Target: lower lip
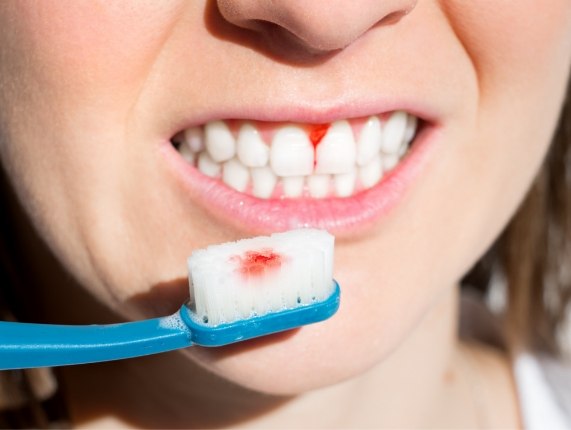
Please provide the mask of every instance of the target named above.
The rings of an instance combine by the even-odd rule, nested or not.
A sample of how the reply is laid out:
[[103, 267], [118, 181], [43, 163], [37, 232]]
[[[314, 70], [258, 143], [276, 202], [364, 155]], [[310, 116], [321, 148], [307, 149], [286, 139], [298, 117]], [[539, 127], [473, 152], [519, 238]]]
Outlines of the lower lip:
[[426, 126], [421, 129], [408, 153], [401, 162], [376, 185], [351, 197], [318, 199], [305, 198], [291, 199], [261, 199], [235, 191], [218, 180], [214, 180], [204, 175], [184, 160], [169, 141], [163, 142], [162, 151], [190, 198], [208, 210], [219, 221], [250, 234], [268, 234], [272, 232], [308, 227], [323, 229], [338, 235], [352, 235], [363, 231], [375, 224], [388, 215], [404, 198], [411, 186], [424, 170], [438, 141], [439, 128], [435, 126]]

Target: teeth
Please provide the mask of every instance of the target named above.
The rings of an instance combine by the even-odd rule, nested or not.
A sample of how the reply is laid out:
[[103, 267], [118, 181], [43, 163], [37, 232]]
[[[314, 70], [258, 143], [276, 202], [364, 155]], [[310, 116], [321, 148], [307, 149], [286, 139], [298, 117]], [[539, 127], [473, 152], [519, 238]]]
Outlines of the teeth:
[[355, 186], [356, 173], [354, 172], [339, 174], [334, 176], [334, 184], [335, 192], [338, 197], [348, 197], [353, 193]]
[[249, 124], [244, 124], [240, 129], [237, 141], [237, 151], [238, 157], [243, 164], [249, 167], [262, 167], [268, 164], [270, 148], [265, 144], [256, 128]]
[[383, 173], [382, 161], [380, 155], [377, 154], [376, 157], [367, 164], [359, 169], [359, 178], [364, 188], [369, 188], [376, 184], [381, 178]]
[[207, 123], [205, 127], [205, 136], [206, 148], [212, 159], [217, 162], [224, 162], [234, 157], [236, 151], [234, 138], [226, 124], [222, 121], [215, 121]]
[[411, 142], [413, 138], [416, 133], [418, 122], [417, 117], [413, 115], [407, 115], [407, 121], [405, 133], [404, 138], [404, 143], [403, 147], [406, 147]]
[[198, 159], [198, 168], [201, 172], [207, 176], [215, 178], [219, 176], [222, 169], [222, 166], [214, 161], [207, 152], [200, 152]]
[[245, 191], [248, 185], [250, 175], [248, 169], [239, 161], [235, 159], [232, 159], [224, 163], [222, 171], [222, 176], [223, 182], [238, 191], [243, 192]]
[[285, 196], [293, 198], [301, 196], [303, 192], [304, 182], [304, 176], [290, 176], [282, 178], [282, 182], [283, 190]]
[[408, 143], [405, 142], [407, 141], [403, 141], [397, 152], [397, 154], [399, 158], [403, 156], [406, 152], [408, 149]]
[[315, 171], [318, 174], [336, 174], [347, 173], [354, 169], [356, 156], [356, 149], [352, 129], [348, 121], [342, 120], [333, 123], [317, 147], [316, 154], [317, 161]]
[[387, 122], [384, 127], [381, 150], [385, 153], [390, 154], [396, 154], [404, 138], [407, 124], [407, 113], [398, 110], [397, 112], [393, 113]]
[[277, 175], [282, 177], [311, 175], [313, 170], [314, 158], [313, 147], [305, 132], [301, 128], [293, 126], [286, 126], [277, 131], [272, 142], [270, 154], [270, 164], [273, 170]]
[[309, 191], [311, 197], [317, 198], [321, 198], [325, 197], [329, 194], [329, 190], [331, 179], [330, 175], [312, 175], [308, 177], [307, 183]]
[[192, 164], [194, 163], [195, 159], [195, 154], [186, 142], [182, 142], [179, 147], [179, 152], [184, 159], [188, 162]]
[[192, 127], [184, 131], [184, 140], [189, 147], [193, 152], [197, 153], [204, 150], [204, 142], [203, 133], [200, 127]]
[[399, 160], [399, 156], [396, 154], [386, 154], [382, 156], [383, 170], [386, 172], [391, 170], [397, 165]]
[[252, 192], [254, 196], [261, 198], [269, 198], [272, 194], [274, 190], [275, 186], [277, 182], [277, 177], [271, 168], [267, 167], [262, 167], [258, 168], [252, 168], [250, 172], [251, 172], [252, 182]]
[[276, 127], [273, 137], [269, 136], [271, 146], [265, 143], [255, 123], [214, 121], [208, 123], [203, 127], [192, 127], [178, 133], [171, 139], [182, 158], [207, 176], [220, 179], [229, 187], [243, 193], [249, 193], [257, 198], [268, 199], [274, 196], [288, 198], [310, 197], [314, 198], [347, 197], [374, 186], [382, 180], [384, 175], [395, 167], [406, 154], [417, 129], [418, 118], [398, 110], [389, 115], [371, 116], [365, 120], [356, 140], [349, 120], [342, 120], [331, 123], [321, 141], [314, 146], [309, 137], [311, 126], [289, 124]]
[[363, 127], [357, 145], [357, 165], [364, 166], [377, 156], [380, 150], [382, 137], [381, 132], [381, 121], [376, 117], [372, 115], [367, 121]]

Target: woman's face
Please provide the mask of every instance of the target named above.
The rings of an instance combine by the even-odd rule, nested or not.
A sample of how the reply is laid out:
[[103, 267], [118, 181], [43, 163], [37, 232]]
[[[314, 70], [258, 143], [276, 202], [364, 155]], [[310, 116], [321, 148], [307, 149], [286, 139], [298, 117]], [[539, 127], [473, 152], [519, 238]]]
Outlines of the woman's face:
[[324, 227], [337, 235], [335, 274], [343, 289], [341, 309], [333, 319], [272, 340], [217, 350], [193, 349], [183, 352], [228, 379], [264, 392], [292, 393], [330, 384], [361, 372], [389, 356], [437, 302], [447, 294], [496, 237], [522, 199], [545, 154], [562, 101], [571, 57], [571, 4], [568, 0], [471, 2], [458, 0], [274, 1], [255, 0], [183, 1], [16, 1], [0, 3], [0, 158], [30, 219], [60, 261], [87, 290], [127, 318], [145, 318], [177, 310], [187, 293], [185, 258], [195, 249], [210, 244], [298, 226]]

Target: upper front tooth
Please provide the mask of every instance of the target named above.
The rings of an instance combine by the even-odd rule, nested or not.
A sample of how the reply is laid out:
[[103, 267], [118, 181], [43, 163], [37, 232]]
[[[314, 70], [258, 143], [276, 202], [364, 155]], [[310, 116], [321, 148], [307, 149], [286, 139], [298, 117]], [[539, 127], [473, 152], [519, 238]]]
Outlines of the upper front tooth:
[[200, 127], [192, 127], [184, 131], [184, 139], [187, 144], [193, 152], [198, 153], [204, 149], [204, 144], [203, 133]]
[[268, 164], [270, 148], [265, 144], [256, 128], [249, 124], [244, 124], [240, 129], [237, 141], [237, 153], [238, 157], [243, 164], [249, 167], [262, 167]]
[[235, 140], [228, 127], [223, 121], [213, 121], [206, 124], [205, 129], [205, 135], [206, 147], [213, 160], [217, 162], [223, 162], [229, 160], [235, 155], [236, 149]]
[[357, 146], [357, 164], [360, 166], [364, 166], [377, 156], [380, 150], [381, 144], [381, 121], [375, 116], [371, 116], [366, 122], [361, 131]]
[[381, 150], [385, 153], [396, 154], [401, 143], [403, 141], [407, 123], [407, 114], [402, 111], [395, 111], [384, 126]]
[[351, 126], [346, 120], [342, 120], [333, 123], [322, 140], [317, 147], [316, 154], [316, 165], [315, 172], [319, 174], [338, 174], [350, 172], [355, 167], [356, 152], [354, 139]]
[[278, 130], [273, 139], [270, 152], [270, 164], [275, 173], [279, 176], [285, 177], [292, 176], [303, 176], [312, 174], [314, 159], [314, 154], [313, 147], [307, 135], [301, 128], [294, 126], [285, 126]]

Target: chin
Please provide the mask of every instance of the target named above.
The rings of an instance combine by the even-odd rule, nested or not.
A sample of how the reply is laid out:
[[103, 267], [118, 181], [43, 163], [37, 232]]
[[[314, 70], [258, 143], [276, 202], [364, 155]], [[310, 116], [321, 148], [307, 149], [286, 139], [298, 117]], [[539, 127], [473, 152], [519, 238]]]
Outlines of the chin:
[[[184, 350], [184, 353], [198, 364], [226, 380], [254, 391], [272, 395], [287, 396], [302, 394], [317, 389], [328, 387], [362, 375], [375, 366], [388, 358], [400, 345], [417, 324], [424, 312], [420, 309], [409, 309], [397, 325], [389, 323], [390, 319], [394, 319], [394, 312], [386, 311], [386, 318], [379, 317], [385, 307], [379, 306], [379, 314], [371, 314], [371, 318], [355, 317], [354, 312], [358, 303], [348, 298], [341, 305], [339, 312], [329, 320], [297, 329], [219, 348], [194, 347]], [[386, 308], [399, 309], [389, 304]]]
[[[303, 328], [292, 333], [288, 332], [221, 348], [211, 349], [198, 347], [185, 351], [198, 364], [226, 380], [238, 385], [257, 392], [279, 396], [299, 395], [313, 390], [333, 385], [350, 378], [362, 372], [369, 366], [357, 357], [348, 362], [342, 353], [340, 358], [330, 347], [325, 348], [315, 337], [320, 335], [311, 333], [312, 328]], [[324, 355], [325, 349], [330, 352]], [[336, 347], [341, 348], [341, 343]]]

